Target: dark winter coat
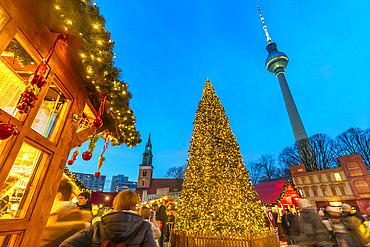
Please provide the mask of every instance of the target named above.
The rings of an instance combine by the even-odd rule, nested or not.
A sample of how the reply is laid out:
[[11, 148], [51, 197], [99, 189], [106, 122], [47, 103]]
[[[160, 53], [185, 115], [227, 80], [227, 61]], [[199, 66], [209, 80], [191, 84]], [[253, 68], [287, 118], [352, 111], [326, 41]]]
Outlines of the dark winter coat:
[[166, 234], [167, 230], [167, 221], [168, 217], [166, 213], [166, 207], [163, 205], [162, 204], [159, 208], [159, 209], [156, 213], [156, 220], [158, 221], [162, 221], [162, 226], [161, 235]]
[[[102, 217], [101, 221], [105, 231], [110, 238], [117, 243], [125, 241], [135, 230], [139, 228], [134, 237], [133, 237], [126, 243], [127, 247], [157, 247], [153, 237], [150, 223], [146, 222], [143, 223], [143, 217], [135, 213], [124, 211], [110, 213]], [[102, 242], [99, 229], [100, 225], [98, 221], [95, 224], [75, 234], [63, 242], [59, 247], [100, 247]]]
[[289, 224], [289, 231], [299, 232], [300, 231], [299, 227], [298, 218], [297, 216], [291, 213], [286, 216], [286, 219]]
[[82, 206], [78, 204], [78, 201], [76, 204], [81, 210], [85, 210], [92, 211], [92, 205], [90, 201], [89, 200], [86, 204], [82, 205]]
[[284, 234], [288, 234], [289, 236], [289, 227], [287, 223], [287, 215], [282, 215], [281, 219], [282, 221], [281, 225], [282, 223], [283, 232]]

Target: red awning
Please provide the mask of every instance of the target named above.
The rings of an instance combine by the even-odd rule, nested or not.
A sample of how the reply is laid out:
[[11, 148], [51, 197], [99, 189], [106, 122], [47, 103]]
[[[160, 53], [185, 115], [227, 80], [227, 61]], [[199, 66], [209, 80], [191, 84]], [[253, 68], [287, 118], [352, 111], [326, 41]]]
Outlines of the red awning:
[[289, 204], [296, 203], [297, 199], [303, 198], [299, 191], [295, 188], [291, 181], [292, 180], [284, 180], [282, 181], [277, 181], [266, 183], [254, 185], [254, 187], [258, 195], [257, 199], [259, 199], [262, 204], [275, 204], [277, 205], [281, 203], [284, 204]]

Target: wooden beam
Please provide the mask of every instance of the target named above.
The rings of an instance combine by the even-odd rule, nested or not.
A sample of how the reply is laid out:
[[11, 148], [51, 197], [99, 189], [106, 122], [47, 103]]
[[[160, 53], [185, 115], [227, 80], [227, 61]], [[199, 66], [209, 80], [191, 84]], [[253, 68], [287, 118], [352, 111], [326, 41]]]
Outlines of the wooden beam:
[[[54, 199], [61, 180], [65, 165], [70, 151], [72, 147], [73, 139], [76, 133], [78, 126], [78, 122], [73, 121], [73, 114], [81, 115], [89, 93], [85, 89], [78, 92], [78, 101], [73, 102], [72, 108], [69, 113], [55, 152], [44, 175], [40, 179], [41, 187], [37, 197], [32, 199], [36, 202], [31, 215], [29, 223], [31, 227], [27, 228], [21, 240], [20, 246], [39, 246], [42, 236], [44, 228], [45, 228]], [[77, 98], [77, 95], [72, 95], [76, 98]]]

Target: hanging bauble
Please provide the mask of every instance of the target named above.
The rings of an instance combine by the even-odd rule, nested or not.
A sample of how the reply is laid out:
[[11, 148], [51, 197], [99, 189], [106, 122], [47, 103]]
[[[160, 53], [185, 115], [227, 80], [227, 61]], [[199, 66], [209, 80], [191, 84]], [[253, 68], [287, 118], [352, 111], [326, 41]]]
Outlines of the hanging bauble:
[[108, 95], [104, 92], [98, 94], [94, 97], [94, 101], [95, 101], [95, 97], [99, 95], [103, 95], [102, 101], [101, 101], [97, 116], [98, 117], [94, 120], [93, 125], [94, 126], [97, 128], [101, 127], [103, 124], [103, 120], [102, 122], [101, 116], [104, 111], [104, 106], [107, 96]]
[[37, 85], [38, 88], [41, 88], [47, 83], [45, 79], [42, 75], [37, 75], [37, 74], [35, 75], [31, 75], [30, 79], [29, 77], [30, 83], [32, 86], [34, 85]]
[[101, 173], [100, 172], [95, 172], [94, 175], [94, 177], [98, 178], [98, 176], [99, 178]]
[[99, 118], [101, 117], [99, 117], [95, 119], [93, 123], [94, 126], [98, 128], [102, 126], [103, 125], [103, 121]]
[[68, 160], [67, 164], [69, 165], [73, 165], [74, 161], [75, 160]]
[[13, 135], [14, 136], [18, 135], [18, 131], [15, 125], [9, 123], [5, 124], [6, 123], [1, 123], [0, 126], [0, 140], [4, 140], [7, 139]]
[[82, 153], [82, 159], [86, 161], [90, 160], [92, 157], [92, 153], [89, 151], [84, 151], [86, 152]]

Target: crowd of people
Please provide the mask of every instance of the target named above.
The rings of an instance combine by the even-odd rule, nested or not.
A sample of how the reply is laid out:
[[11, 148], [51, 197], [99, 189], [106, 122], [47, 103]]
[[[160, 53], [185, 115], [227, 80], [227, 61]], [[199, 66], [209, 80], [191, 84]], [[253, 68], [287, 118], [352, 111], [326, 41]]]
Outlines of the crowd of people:
[[284, 213], [281, 219], [281, 225], [288, 245], [322, 247], [370, 247], [369, 232], [367, 219], [349, 205], [344, 203], [341, 207], [324, 206], [319, 210], [309, 206], [305, 200], [301, 199], [300, 204], [299, 216], [288, 209], [286, 209], [282, 212]]
[[144, 247], [163, 247], [164, 238], [167, 231], [167, 225], [168, 217], [166, 213], [166, 209], [164, 205], [153, 204], [151, 209], [147, 207], [142, 207], [138, 213], [136, 209], [138, 201], [136, 193], [130, 190], [126, 190], [119, 193], [115, 198], [113, 202], [114, 209], [103, 215], [98, 206], [93, 206], [89, 200], [91, 195], [86, 191], [78, 195], [78, 202], [75, 204], [70, 201], [72, 194], [73, 187], [65, 178], [60, 183], [42, 239], [40, 247], [98, 247], [102, 246], [106, 247], [111, 246]]

